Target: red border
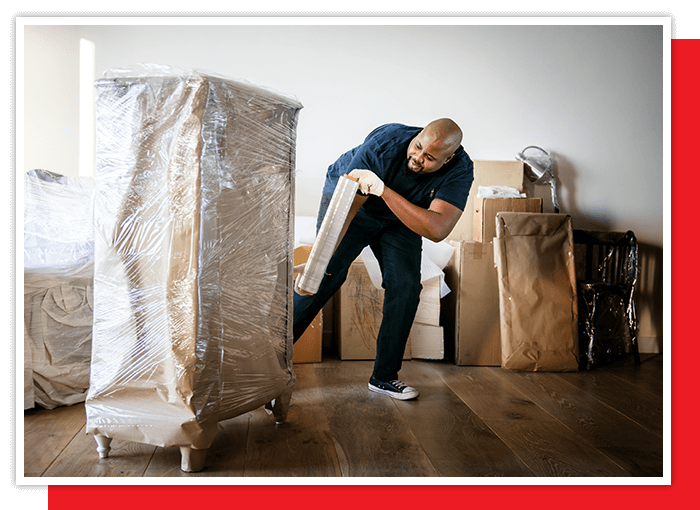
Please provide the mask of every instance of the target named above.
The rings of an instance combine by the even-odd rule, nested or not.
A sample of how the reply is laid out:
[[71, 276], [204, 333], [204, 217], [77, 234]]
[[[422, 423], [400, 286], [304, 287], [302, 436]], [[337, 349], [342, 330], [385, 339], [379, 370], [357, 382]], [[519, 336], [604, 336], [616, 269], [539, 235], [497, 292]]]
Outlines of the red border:
[[673, 346], [666, 338], [665, 355], [673, 357], [672, 388], [672, 482], [670, 486], [347, 486], [52, 486], [49, 490], [49, 510], [110, 509], [192, 508], [196, 506], [218, 504], [237, 507], [250, 504], [252, 508], [279, 506], [283, 508], [332, 508], [361, 507], [428, 508], [436, 504], [466, 504], [470, 506], [502, 504], [505, 497], [509, 504], [522, 509], [564, 505], [570, 510], [579, 508], [588, 510], [597, 503], [616, 504], [639, 508], [661, 508], [695, 498], [695, 460], [699, 451], [694, 431], [698, 416], [693, 374], [696, 352], [685, 354], [683, 348], [699, 336], [688, 319], [695, 316], [697, 299], [692, 289], [698, 288], [698, 277], [688, 263], [698, 244], [695, 233], [695, 202], [700, 202], [700, 179], [695, 147], [698, 143], [697, 123], [700, 116], [700, 40], [672, 40], [672, 197], [672, 312]]

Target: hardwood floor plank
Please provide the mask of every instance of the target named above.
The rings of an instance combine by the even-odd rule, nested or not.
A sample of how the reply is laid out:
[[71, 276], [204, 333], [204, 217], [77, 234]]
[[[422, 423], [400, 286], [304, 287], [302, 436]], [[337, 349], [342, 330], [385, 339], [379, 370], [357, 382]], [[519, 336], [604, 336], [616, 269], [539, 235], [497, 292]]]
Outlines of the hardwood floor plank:
[[441, 364], [432, 366], [444, 382], [468, 405], [477, 412], [479, 416], [537, 477], [581, 476], [627, 476], [627, 472], [606, 456], [589, 445], [573, 432], [504, 380], [498, 371], [487, 367], [458, 367], [453, 365]]
[[437, 471], [413, 434], [391, 397], [371, 392], [366, 387], [371, 374], [373, 361], [348, 361], [340, 364], [315, 369], [316, 374], [328, 415], [330, 429], [338, 450], [343, 476], [364, 477], [405, 477], [438, 476]]
[[565, 381], [555, 373], [512, 372], [500, 369], [491, 370], [499, 370], [506, 381], [519, 391], [576, 433], [585, 441], [603, 453], [633, 476], [663, 476], [663, 440], [631, 420], [575, 386]]
[[614, 373], [602, 369], [583, 372], [557, 374], [561, 378], [621, 413], [659, 437], [663, 437], [663, 398], [640, 388], [618, 377]]
[[635, 367], [632, 356], [627, 356], [622, 360], [609, 366], [602, 367], [591, 372], [599, 370], [609, 372], [622, 379], [658, 397], [663, 397], [663, 359], [661, 355], [646, 355], [641, 357], [642, 363]]
[[84, 427], [44, 473], [44, 477], [139, 477], [143, 476], [156, 448], [155, 446], [132, 442], [122, 441], [116, 439], [112, 441], [109, 457], [105, 459], [100, 459], [96, 450], [97, 445], [93, 435], [86, 435]]
[[296, 365], [295, 370], [297, 378], [287, 420], [282, 425], [275, 425], [274, 418], [266, 413], [262, 408], [254, 410], [251, 414], [244, 473], [246, 477], [297, 477], [340, 476], [341, 472], [338, 462], [334, 443], [330, 431], [322, 397], [316, 381], [315, 371], [312, 365]]
[[179, 448], [164, 448], [114, 440], [109, 459], [99, 459], [94, 438], [85, 434], [84, 404], [24, 411], [24, 472], [27, 477], [44, 477], [44, 483], [60, 477], [210, 477], [351, 476], [355, 477], [494, 476], [524, 477], [655, 476], [663, 475], [663, 431], [663, 395], [664, 363], [661, 355], [642, 355], [642, 366], [634, 366], [631, 356], [613, 365], [579, 373], [519, 373], [492, 367], [459, 367], [451, 363], [422, 360], [406, 361], [400, 377], [421, 391], [419, 400], [403, 402], [367, 390], [372, 361], [344, 361], [326, 356], [323, 362], [296, 366], [298, 378], [287, 423], [278, 427], [262, 408], [219, 424], [220, 432], [208, 452], [203, 472], [187, 474], [181, 471]]
[[539, 477], [628, 477], [628, 473], [602, 453], [583, 441], [580, 437], [556, 421], [534, 421], [513, 419], [488, 421], [488, 424], [504, 441], [528, 466]]
[[84, 403], [68, 406], [62, 406], [49, 410], [41, 407], [24, 411], [24, 476], [29, 477], [40, 477], [61, 453], [77, 434], [83, 430], [86, 420]]
[[533, 473], [489, 427], [448, 387], [443, 383], [432, 367], [431, 362], [415, 361], [404, 362], [401, 374], [410, 385], [417, 387], [422, 395], [415, 401], [406, 402], [393, 401], [441, 476], [458, 477], [496, 476], [505, 477], [533, 476]]

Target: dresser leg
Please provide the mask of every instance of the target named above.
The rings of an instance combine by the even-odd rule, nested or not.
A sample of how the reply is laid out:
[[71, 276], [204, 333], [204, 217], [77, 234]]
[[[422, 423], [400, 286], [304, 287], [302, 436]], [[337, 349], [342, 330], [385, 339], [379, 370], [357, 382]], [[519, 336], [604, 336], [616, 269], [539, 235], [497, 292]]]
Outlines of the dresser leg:
[[194, 472], [201, 471], [204, 467], [207, 450], [205, 449], [194, 449], [190, 447], [180, 446], [181, 456], [181, 470], [185, 472]]
[[97, 443], [97, 451], [100, 458], [107, 458], [111, 449], [110, 445], [112, 440], [113, 439], [108, 437], [99, 435], [94, 435], [95, 439]]

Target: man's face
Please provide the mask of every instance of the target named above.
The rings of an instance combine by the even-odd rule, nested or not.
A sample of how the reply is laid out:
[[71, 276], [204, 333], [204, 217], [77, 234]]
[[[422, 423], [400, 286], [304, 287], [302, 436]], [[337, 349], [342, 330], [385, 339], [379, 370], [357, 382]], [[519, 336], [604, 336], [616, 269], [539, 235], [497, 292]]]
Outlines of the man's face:
[[452, 158], [454, 152], [445, 146], [438, 134], [428, 131], [424, 129], [410, 142], [407, 153], [407, 164], [410, 171], [417, 173], [431, 173], [437, 171]]

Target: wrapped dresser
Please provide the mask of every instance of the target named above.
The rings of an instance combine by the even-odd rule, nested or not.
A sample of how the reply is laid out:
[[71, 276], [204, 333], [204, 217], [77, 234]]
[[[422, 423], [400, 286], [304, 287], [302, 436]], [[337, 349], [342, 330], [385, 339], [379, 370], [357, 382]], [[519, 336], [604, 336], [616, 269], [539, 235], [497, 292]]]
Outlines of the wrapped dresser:
[[70, 405], [85, 401], [89, 383], [93, 310], [93, 237], [92, 214], [94, 191], [94, 182], [91, 178], [69, 177], [43, 170], [31, 170], [24, 175], [24, 362], [25, 374], [24, 409], [32, 408], [36, 404], [49, 409], [62, 405]]
[[152, 66], [133, 70], [109, 72], [96, 85], [97, 166], [95, 212], [95, 310], [90, 388], [86, 402], [87, 432], [96, 436], [101, 457], [107, 455], [112, 437], [161, 446], [180, 446], [183, 471], [196, 471], [203, 467], [205, 452], [217, 435], [217, 423], [267, 404], [279, 423], [285, 419], [295, 377], [292, 367], [293, 202], [296, 125], [301, 104], [293, 98], [249, 84], [193, 72], [183, 73]]

